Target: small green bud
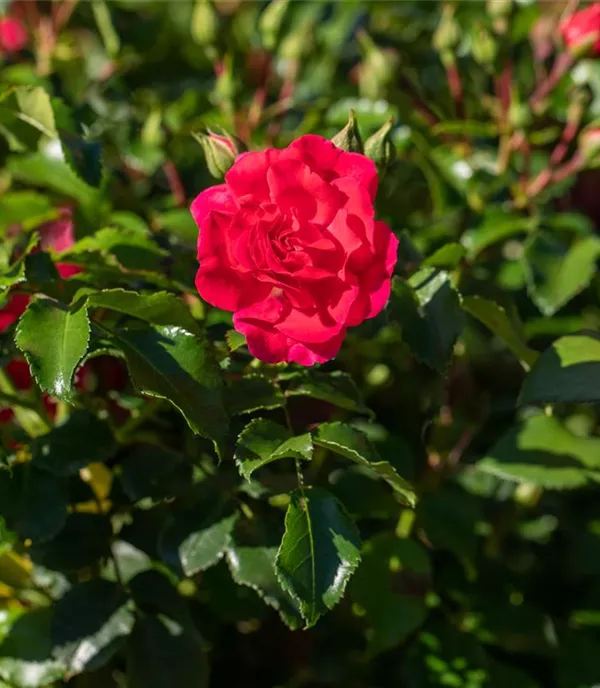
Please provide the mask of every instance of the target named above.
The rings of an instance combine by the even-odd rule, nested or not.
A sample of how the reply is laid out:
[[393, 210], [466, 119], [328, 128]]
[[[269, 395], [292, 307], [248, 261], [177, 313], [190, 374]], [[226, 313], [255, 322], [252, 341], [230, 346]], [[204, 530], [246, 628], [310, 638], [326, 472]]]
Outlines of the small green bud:
[[499, 18], [503, 18], [509, 15], [512, 10], [513, 0], [487, 0], [486, 6], [488, 14], [495, 19]]
[[525, 129], [532, 123], [533, 117], [530, 108], [527, 103], [522, 103], [513, 93], [508, 111], [508, 120], [512, 129], [515, 130]]
[[314, 23], [312, 19], [308, 19], [303, 22], [294, 30], [287, 34], [279, 46], [279, 54], [282, 59], [292, 62], [297, 62], [305, 55], [310, 54], [314, 44]]
[[482, 25], [474, 27], [472, 35], [472, 55], [476, 62], [482, 65], [488, 65], [492, 64], [496, 57], [498, 50], [496, 41], [491, 33], [486, 30]]
[[348, 122], [345, 127], [336, 134], [331, 140], [337, 147], [347, 152], [363, 153], [364, 148], [356, 117], [354, 110], [349, 110], [349, 117]]
[[208, 169], [212, 176], [218, 179], [222, 179], [233, 164], [238, 155], [246, 150], [245, 145], [238, 138], [223, 132], [223, 135], [219, 135], [209, 130], [206, 132], [197, 132], [193, 133], [194, 138], [199, 142], [203, 149]]
[[374, 100], [386, 97], [390, 87], [396, 81], [400, 60], [398, 52], [392, 48], [381, 49], [364, 30], [359, 30], [356, 35], [364, 58], [359, 66], [359, 88], [361, 96]]
[[433, 46], [439, 52], [453, 49], [459, 42], [461, 33], [460, 28], [454, 17], [456, 7], [454, 4], [445, 4], [442, 8], [440, 21], [433, 35]]
[[384, 170], [392, 164], [396, 157], [396, 148], [391, 136], [391, 132], [394, 126], [394, 120], [391, 116], [379, 130], [366, 140], [364, 147], [364, 154], [374, 161], [379, 170]]
[[259, 27], [264, 47], [268, 50], [272, 50], [275, 48], [282, 23], [289, 4], [289, 0], [272, 0], [261, 14], [259, 20]]
[[219, 19], [214, 8], [209, 0], [196, 0], [192, 16], [191, 25], [191, 30], [192, 36], [196, 43], [203, 46], [207, 46], [214, 45], [218, 36], [219, 30]]

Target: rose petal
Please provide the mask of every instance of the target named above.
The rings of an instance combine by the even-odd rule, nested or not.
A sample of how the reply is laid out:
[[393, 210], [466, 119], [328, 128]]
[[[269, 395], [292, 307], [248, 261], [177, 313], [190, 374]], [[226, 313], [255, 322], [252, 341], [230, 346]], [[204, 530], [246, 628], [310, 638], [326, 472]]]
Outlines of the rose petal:
[[230, 190], [226, 184], [216, 185], [201, 192], [194, 200], [191, 205], [190, 209], [195, 222], [200, 230], [203, 224], [211, 211], [218, 211], [224, 213], [232, 214], [236, 211], [237, 207]]
[[340, 206], [340, 195], [334, 187], [327, 183], [317, 174], [312, 172], [306, 164], [296, 160], [285, 160], [272, 165], [266, 173], [272, 201], [278, 205], [282, 212], [295, 215], [299, 221], [305, 223], [312, 222], [323, 225], [329, 224], [335, 215]]
[[214, 260], [206, 259], [201, 264], [196, 274], [195, 284], [201, 298], [213, 306], [229, 311], [235, 311], [251, 302], [265, 297], [270, 292], [270, 287], [256, 280], [251, 281], [242, 279], [236, 271], [225, 267]]
[[311, 170], [319, 175], [326, 181], [330, 181], [336, 177], [335, 166], [342, 153], [341, 149], [337, 148], [332, 142], [320, 136], [310, 134], [301, 137], [290, 144], [287, 149], [283, 152], [282, 159], [298, 159], [305, 163]]
[[342, 152], [336, 164], [335, 169], [336, 173], [342, 178], [351, 178], [355, 180], [360, 187], [367, 190], [372, 201], [374, 201], [376, 196], [378, 185], [378, 177], [376, 168], [374, 162], [368, 158], [358, 153]]
[[30, 296], [23, 294], [13, 294], [9, 299], [5, 306], [0, 311], [0, 333], [5, 331], [9, 327], [24, 313], [30, 300]]
[[43, 250], [53, 250], [60, 253], [69, 249], [75, 244], [74, 227], [71, 212], [68, 208], [61, 208], [61, 218], [50, 222], [42, 224], [38, 229], [40, 237], [40, 245]]
[[266, 175], [270, 164], [268, 151], [247, 152], [238, 157], [225, 176], [226, 184], [241, 205], [247, 203], [255, 205], [269, 200], [269, 190], [266, 179]]

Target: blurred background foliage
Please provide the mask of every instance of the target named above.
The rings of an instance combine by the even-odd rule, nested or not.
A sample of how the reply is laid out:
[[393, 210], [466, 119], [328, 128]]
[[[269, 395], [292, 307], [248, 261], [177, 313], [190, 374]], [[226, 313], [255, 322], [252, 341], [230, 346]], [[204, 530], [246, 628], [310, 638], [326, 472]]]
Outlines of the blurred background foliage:
[[[184, 395], [169, 397], [190, 423], [222, 448], [220, 466], [212, 442], [194, 435], [176, 408], [135, 391], [159, 385], [130, 349], [144, 334], [141, 300], [126, 306], [114, 292], [88, 300], [98, 334], [74, 308], [23, 320], [3, 326], [0, 389], [3, 408], [0, 487], [0, 687], [59, 686], [91, 688], [315, 687], [592, 688], [600, 683], [600, 439], [598, 432], [600, 389], [599, 173], [600, 59], [567, 54], [558, 30], [559, 19], [585, 5], [571, 3], [392, 1], [355, 2], [75, 0], [2, 2], [2, 13], [23, 23], [27, 38], [18, 51], [3, 45], [0, 75], [0, 285], [6, 310], [14, 293], [41, 293], [67, 305], [79, 289], [172, 293], [183, 298], [217, 360], [217, 381], [200, 406]], [[215, 182], [193, 133], [207, 129], [234, 134], [248, 147], [283, 146], [306, 132], [333, 138], [354, 110], [364, 140], [393, 118], [393, 154], [382, 161], [377, 212], [402, 239], [392, 297], [385, 313], [350, 331], [339, 358], [315, 372], [260, 365], [231, 330], [231, 316], [201, 303], [194, 289], [196, 227], [187, 208], [197, 193]], [[292, 462], [275, 462], [244, 481], [232, 460], [236, 435], [257, 418], [281, 424], [284, 403], [293, 433], [302, 434], [330, 421], [365, 434], [344, 455], [322, 439], [305, 471], [305, 481], [335, 494], [359, 529], [363, 557], [339, 604], [304, 633], [295, 603], [281, 589], [273, 564], [297, 479]], [[24, 353], [42, 358], [36, 377], [43, 390], [62, 396], [45, 359], [68, 317], [74, 365], [86, 361], [76, 391], [47, 404], [29, 378], [20, 386], [9, 366]], [[66, 281], [58, 278], [54, 251], [35, 252], [30, 237], [67, 207], [74, 220], [76, 243], [59, 259], [81, 270]], [[223, 393], [230, 421], [223, 433], [216, 400]], [[377, 478], [374, 457], [384, 462], [394, 488]], [[179, 317], [168, 298], [159, 306]], [[127, 358], [134, 387], [118, 354]]]

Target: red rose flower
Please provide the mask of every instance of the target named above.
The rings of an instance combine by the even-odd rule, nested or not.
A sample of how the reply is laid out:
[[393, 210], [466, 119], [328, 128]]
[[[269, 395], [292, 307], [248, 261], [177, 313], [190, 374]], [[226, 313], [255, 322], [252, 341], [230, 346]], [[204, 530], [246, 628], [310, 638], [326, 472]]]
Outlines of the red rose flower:
[[[37, 230], [40, 235], [40, 247], [44, 250], [52, 250], [59, 253], [67, 250], [71, 248], [75, 242], [74, 227], [71, 210], [68, 208], [64, 207], [60, 209], [60, 218], [41, 225]], [[56, 266], [58, 273], [64, 280], [82, 271], [81, 268], [72, 264], [59, 262]]]
[[0, 53], [6, 53], [17, 52], [26, 46], [28, 42], [28, 35], [25, 27], [20, 20], [14, 17], [7, 16], [5, 17], [0, 17]]
[[584, 49], [587, 48], [592, 54], [596, 56], [600, 55], [600, 3], [595, 3], [589, 7], [573, 14], [560, 23], [560, 29], [563, 39], [567, 47], [572, 50]]
[[309, 135], [300, 138], [285, 149], [246, 153], [239, 156], [225, 177], [225, 183], [205, 190], [192, 203], [191, 212], [199, 228], [198, 255], [200, 264], [195, 285], [203, 298], [216, 307], [233, 312], [234, 328], [246, 336], [250, 353], [269, 363], [291, 361], [306, 365], [327, 361], [338, 353], [347, 328], [379, 313], [388, 301], [391, 276], [396, 259], [398, 241], [385, 223], [374, 219], [374, 202], [378, 180], [374, 162], [359, 154], [344, 152], [321, 136]]

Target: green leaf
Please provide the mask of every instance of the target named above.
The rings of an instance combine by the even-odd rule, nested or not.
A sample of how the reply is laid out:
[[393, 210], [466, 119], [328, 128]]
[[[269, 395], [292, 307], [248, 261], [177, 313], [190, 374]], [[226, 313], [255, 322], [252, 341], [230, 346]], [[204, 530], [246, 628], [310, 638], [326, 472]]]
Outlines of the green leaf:
[[179, 326], [144, 325], [136, 329], [119, 329], [111, 330], [102, 326], [103, 330], [114, 339], [114, 344], [124, 353], [132, 380], [137, 389], [149, 396], [167, 400], [182, 413], [192, 431], [214, 440], [217, 452], [221, 453], [228, 431], [228, 421], [223, 401], [223, 385], [218, 367], [214, 361], [207, 341], [197, 334]]
[[92, 207], [99, 199], [98, 192], [77, 177], [75, 173], [66, 163], [61, 160], [37, 153], [10, 157], [6, 167], [10, 174], [17, 180], [26, 184], [46, 188], [74, 199], [83, 206]]
[[139, 319], [152, 324], [164, 326], [176, 326], [184, 328], [192, 333], [201, 333], [200, 327], [189, 311], [183, 300], [172, 294], [165, 292], [158, 292], [150, 294], [142, 294], [122, 289], [115, 289], [89, 293], [87, 290], [82, 290], [81, 294], [86, 294], [88, 304], [93, 307], [110, 309]]
[[4, 135], [8, 142], [10, 149], [16, 151], [31, 150], [57, 138], [54, 116], [50, 97], [42, 87], [16, 86], [4, 93], [0, 99], [0, 133]]
[[422, 268], [406, 281], [394, 277], [392, 284], [392, 296], [390, 306], [390, 319], [399, 324], [402, 330], [402, 336], [414, 356], [440, 373], [444, 372], [456, 342], [462, 330], [464, 319], [458, 295], [452, 286], [447, 272], [431, 268]]
[[67, 162], [74, 171], [78, 177], [91, 187], [97, 188], [101, 185], [102, 177], [102, 143], [99, 141], [89, 141], [82, 138], [63, 131], [60, 137], [63, 151]]
[[133, 447], [123, 459], [121, 478], [124, 490], [130, 500], [134, 502], [149, 497], [153, 499], [166, 499], [170, 498], [186, 489], [191, 482], [192, 474], [192, 464], [187, 461], [185, 456], [176, 452], [159, 446], [143, 444]]
[[35, 544], [47, 541], [56, 536], [64, 526], [67, 519], [68, 494], [66, 481], [38, 468], [32, 464], [12, 468], [14, 489], [20, 490], [18, 513], [16, 515], [16, 529], [23, 540], [29, 539]]
[[48, 197], [33, 191], [24, 190], [7, 192], [0, 197], [0, 232], [14, 225], [20, 225], [24, 230], [29, 230], [43, 223], [58, 218], [58, 212]]
[[50, 634], [50, 627], [52, 610], [48, 608], [41, 608], [23, 615], [15, 621], [8, 635], [0, 647], [0, 677], [11, 685], [21, 688], [36, 688], [52, 684], [65, 676], [65, 668], [60, 661], [52, 657], [52, 648]]
[[37, 245], [40, 237], [36, 234], [32, 234], [29, 239], [23, 252], [15, 262], [7, 266], [4, 270], [0, 270], [0, 293], [18, 283], [25, 281], [26, 277], [26, 261], [28, 256]]
[[347, 424], [339, 422], [320, 424], [313, 433], [313, 440], [315, 445], [323, 447], [348, 459], [367, 469], [372, 473], [388, 482], [401, 498], [404, 503], [414, 507], [416, 503], [416, 494], [411, 485], [399, 475], [390, 463], [381, 460], [376, 450], [363, 433]]
[[136, 622], [129, 644], [127, 667], [127, 687], [135, 688], [207, 688], [209, 671], [201, 637], [190, 624], [183, 624], [163, 616], [145, 616]]
[[[167, 254], [154, 240], [145, 227], [140, 228], [124, 227], [108, 227], [99, 230], [93, 234], [85, 237], [74, 244], [62, 257], [67, 260], [72, 256], [78, 261], [85, 260], [87, 253], [99, 253], [104, 256], [114, 256], [120, 266], [133, 270], [159, 270]], [[112, 294], [111, 298], [116, 299], [119, 289], [102, 292]], [[136, 292], [124, 292], [132, 294]], [[135, 302], [129, 305], [135, 306]]]
[[360, 561], [360, 540], [357, 528], [338, 501], [329, 493], [318, 487], [292, 493], [285, 520], [285, 532], [276, 559], [276, 572], [283, 589], [298, 603], [299, 609], [308, 627], [313, 626], [322, 614], [331, 609], [340, 601], [347, 583]]
[[594, 402], [600, 400], [600, 333], [584, 331], [559, 338], [547, 350], [543, 352], [525, 380], [519, 399], [520, 405], [577, 402]]
[[465, 248], [460, 244], [453, 242], [443, 246], [430, 256], [423, 261], [422, 266], [451, 270], [455, 268], [466, 254]]
[[543, 314], [549, 316], [554, 314], [575, 296], [589, 285], [592, 278], [596, 273], [596, 263], [600, 255], [600, 238], [593, 236], [582, 237], [575, 240], [569, 249], [548, 233], [538, 233], [526, 244], [524, 258], [530, 296], [536, 305]]
[[68, 417], [64, 423], [54, 428], [48, 433], [35, 439], [32, 448], [33, 464], [58, 476], [77, 475], [80, 469], [94, 462], [105, 461], [112, 457], [117, 447], [115, 439], [109, 424], [84, 410], [76, 410]]
[[300, 627], [301, 621], [291, 599], [284, 591], [278, 581], [275, 571], [276, 547], [252, 547], [232, 545], [227, 549], [226, 558], [234, 581], [239, 585], [247, 586], [255, 590], [266, 603], [278, 611], [283, 621], [293, 630]]
[[571, 489], [580, 487], [600, 477], [600, 437], [578, 437], [566, 429], [556, 418], [543, 415], [529, 417], [524, 423], [508, 430], [477, 465], [479, 469], [493, 474], [505, 479], [530, 483], [547, 489]]
[[272, 462], [284, 458], [294, 458], [308, 460], [312, 458], [313, 445], [310, 433], [293, 437], [289, 431], [277, 423], [262, 418], [258, 418], [251, 421], [239, 435], [234, 454], [234, 458], [241, 475], [248, 481], [255, 470]]
[[97, 565], [100, 559], [106, 558], [110, 552], [110, 542], [113, 536], [110, 520], [104, 515], [74, 512], [68, 515], [66, 523], [58, 535], [48, 542], [36, 544], [31, 548], [31, 556], [36, 563], [49, 569], [70, 572]]
[[[427, 551], [417, 542], [406, 539], [398, 539], [391, 533], [381, 533], [365, 543], [362, 552], [363, 560], [349, 587], [351, 597], [364, 613], [368, 622], [366, 633], [370, 655], [373, 655], [397, 646], [424, 623], [427, 615], [424, 596], [431, 583], [431, 567]], [[419, 590], [420, 594], [411, 594], [413, 588]], [[403, 592], [410, 585], [410, 591]]]
[[480, 226], [464, 233], [461, 240], [468, 252], [469, 257], [473, 259], [484, 250], [495, 243], [502, 241], [517, 234], [528, 233], [535, 229], [537, 222], [536, 218], [520, 217], [502, 210], [495, 209], [486, 214]]
[[104, 665], [117, 652], [131, 632], [134, 624], [134, 616], [131, 602], [126, 596], [121, 585], [102, 579], [93, 579], [74, 586], [55, 604], [51, 632], [54, 657], [66, 666], [70, 675], [78, 674], [84, 671], [92, 671]]
[[253, 375], [236, 378], [226, 389], [226, 405], [230, 415], [238, 415], [254, 412], [261, 409], [272, 409], [281, 407], [285, 405], [285, 397], [274, 383], [265, 377]]
[[188, 208], [177, 208], [159, 214], [156, 218], [157, 224], [162, 228], [171, 232], [184, 241], [192, 243], [197, 242], [198, 234], [198, 228]]
[[500, 338], [524, 366], [526, 370], [530, 369], [539, 356], [538, 352], [530, 349], [503, 307], [493, 301], [477, 296], [463, 297], [462, 305], [463, 309], [479, 320], [495, 335]]
[[203, 510], [173, 511], [167, 520], [160, 538], [159, 547], [162, 557], [172, 568], [182, 571], [184, 575], [191, 576], [216, 564], [224, 555], [231, 542], [231, 537], [238, 515], [234, 514], [224, 517], [212, 514], [207, 517]]
[[226, 332], [225, 337], [229, 351], [232, 353], [242, 347], [246, 345], [246, 339], [244, 335], [232, 329]]
[[72, 397], [72, 386], [73, 376], [77, 367], [87, 350], [90, 334], [90, 327], [86, 307], [79, 303], [68, 309], [57, 302], [47, 299], [33, 299], [18, 323], [15, 341], [18, 347], [24, 354], [29, 364], [33, 376], [43, 390], [64, 401], [70, 401]]
[[285, 396], [306, 396], [327, 402], [337, 407], [358, 413], [372, 415], [372, 411], [366, 407], [359, 391], [351, 377], [346, 373], [335, 371], [331, 373], [310, 370], [302, 372], [279, 376], [286, 383]]

